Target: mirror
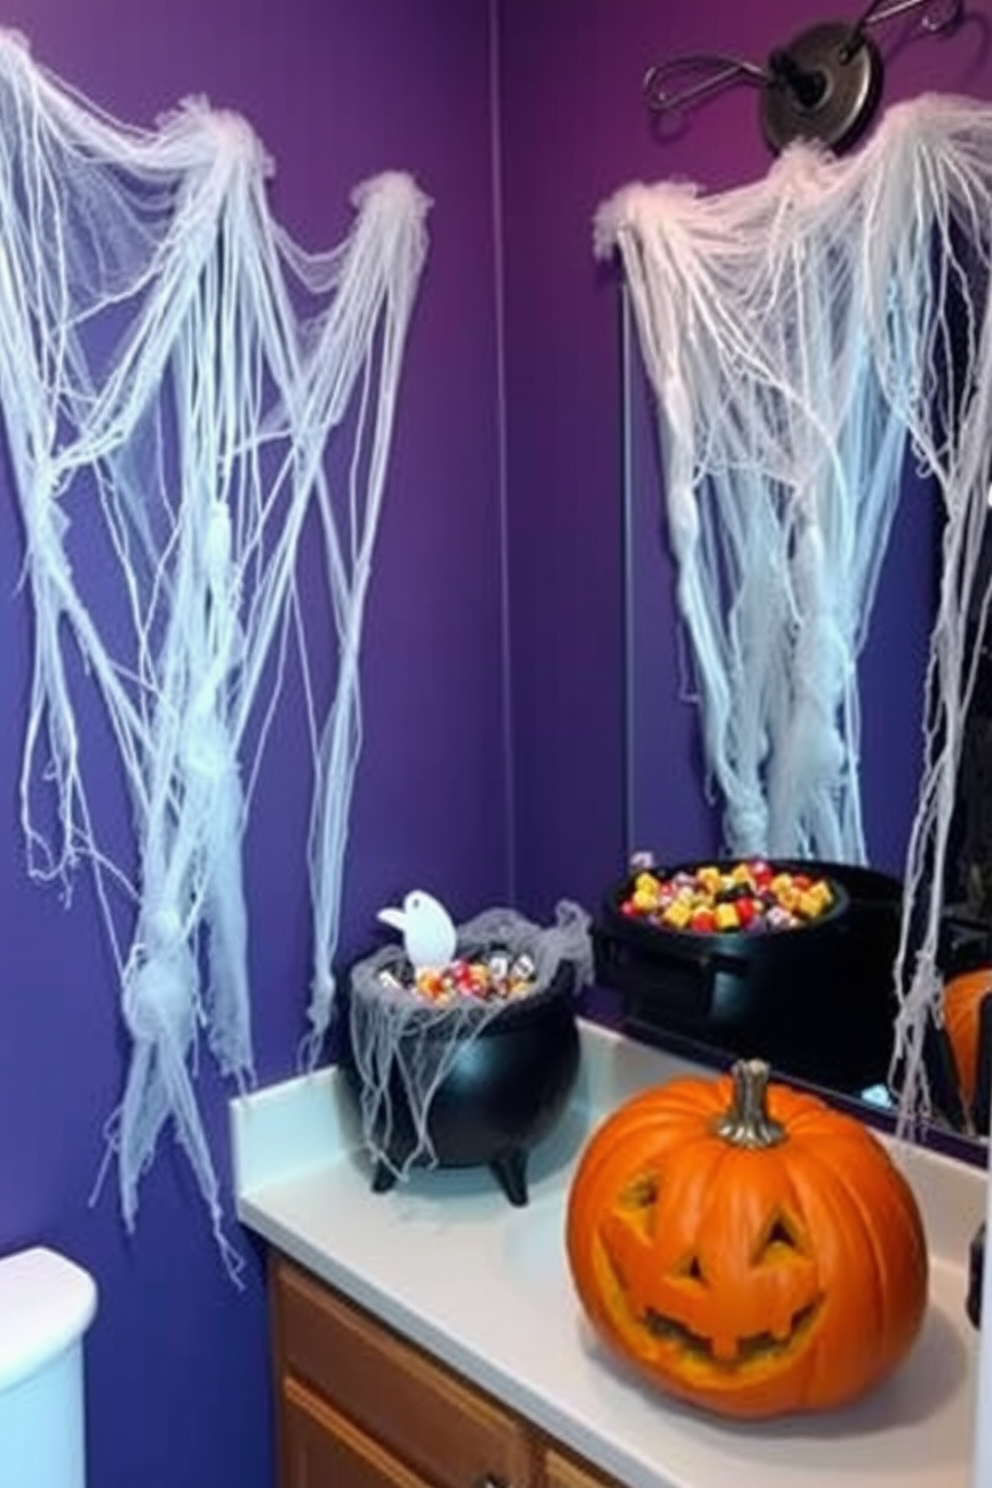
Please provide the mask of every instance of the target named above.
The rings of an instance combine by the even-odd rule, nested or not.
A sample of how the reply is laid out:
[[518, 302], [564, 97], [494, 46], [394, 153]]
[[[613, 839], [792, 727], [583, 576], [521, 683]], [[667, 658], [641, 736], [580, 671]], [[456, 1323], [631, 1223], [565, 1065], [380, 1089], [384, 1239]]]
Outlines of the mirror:
[[[705, 782], [689, 648], [676, 608], [673, 564], [665, 528], [659, 433], [627, 293], [621, 288], [621, 361], [623, 394], [626, 717], [625, 721], [625, 838], [630, 859], [647, 852], [661, 865], [699, 864], [720, 856], [720, 807]], [[893, 893], [895, 917], [922, 767], [922, 702], [929, 641], [939, 578], [939, 506], [909, 461], [903, 478], [907, 487], [890, 540], [877, 597], [871, 633], [859, 668], [862, 711], [862, 767], [865, 831], [869, 849], [868, 877], [848, 884], [857, 899]], [[781, 1073], [835, 1092], [861, 1109], [883, 1110], [894, 1000], [887, 1005], [879, 1036], [877, 985], [872, 1055], [846, 1062], [817, 1055], [814, 1039], [791, 1060], [788, 1037], [770, 1057]], [[975, 858], [992, 851], [992, 831], [982, 823], [977, 846], [975, 809], [964, 814], [955, 861], [955, 883], [947, 885], [949, 909], [956, 906], [948, 941], [957, 969], [980, 965], [991, 949], [982, 921], [989, 913], [976, 898]], [[670, 1019], [660, 1014], [657, 1038], [715, 1059], [760, 1052], [751, 1046], [751, 1034], [708, 1017]], [[967, 1138], [972, 1124], [956, 1102], [958, 1086], [942, 1035], [935, 1057], [954, 1088], [937, 1118], [946, 1129]], [[855, 1018], [850, 1037], [857, 1040], [859, 1024]], [[980, 696], [972, 711], [982, 712]]]

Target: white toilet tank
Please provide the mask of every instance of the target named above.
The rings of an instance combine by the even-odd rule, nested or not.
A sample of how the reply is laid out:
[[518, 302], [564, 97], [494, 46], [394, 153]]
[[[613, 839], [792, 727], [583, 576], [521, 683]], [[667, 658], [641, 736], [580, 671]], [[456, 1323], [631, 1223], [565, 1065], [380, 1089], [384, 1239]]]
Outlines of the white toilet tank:
[[0, 1259], [0, 1488], [85, 1488], [85, 1440], [83, 1384], [83, 1335], [95, 1313], [97, 1297], [95, 1282], [85, 1270], [55, 1252], [38, 1247]]

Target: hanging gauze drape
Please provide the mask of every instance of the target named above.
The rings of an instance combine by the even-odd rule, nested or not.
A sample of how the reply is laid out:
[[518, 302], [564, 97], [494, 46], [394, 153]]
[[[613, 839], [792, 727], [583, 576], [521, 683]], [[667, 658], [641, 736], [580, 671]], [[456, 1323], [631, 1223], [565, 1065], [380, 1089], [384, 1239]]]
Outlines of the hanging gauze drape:
[[[116, 964], [131, 1052], [123, 1098], [109, 1125], [109, 1156], [117, 1156], [123, 1217], [134, 1225], [140, 1179], [168, 1122], [188, 1156], [228, 1263], [218, 1180], [194, 1092], [198, 1046], [205, 1041], [223, 1073], [244, 1086], [253, 1074], [242, 838], [260, 756], [294, 647], [303, 681], [300, 724], [313, 740], [314, 798], [309, 856], [315, 957], [307, 1059], [312, 1064], [330, 1015], [345, 839], [361, 730], [359, 652], [406, 333], [425, 254], [425, 199], [406, 175], [389, 173], [359, 188], [349, 236], [328, 252], [308, 254], [274, 221], [265, 194], [270, 165], [246, 122], [193, 100], [148, 132], [116, 122], [35, 64], [20, 37], [0, 35], [0, 403], [26, 540], [24, 583], [34, 608], [34, 662], [20, 786], [30, 874], [69, 889], [79, 863], [90, 863]], [[311, 666], [297, 574], [305, 521], [311, 549], [324, 555], [337, 652]], [[91, 785], [108, 730], [119, 754], [134, 826], [133, 850], [112, 846]], [[89, 689], [100, 699], [107, 728], [80, 701]]]
[[945, 865], [965, 718], [979, 649], [967, 645], [968, 627], [988, 608], [977, 561], [988, 510], [992, 424], [992, 108], [967, 99], [926, 96], [891, 109], [860, 154], [840, 160], [805, 142], [792, 146], [759, 182], [709, 197], [690, 185], [630, 186], [603, 206], [597, 220], [597, 249], [621, 255], [648, 375], [657, 398], [668, 527], [677, 567], [677, 598], [694, 656], [706, 764], [724, 804], [724, 834], [728, 851], [861, 862], [866, 855], [860, 800], [858, 664], [899, 495], [906, 450], [931, 481], [943, 508], [943, 571], [926, 684], [923, 780], [908, 855], [905, 911], [898, 974], [903, 1006], [897, 1043], [905, 1116], [926, 1107], [920, 1040], [939, 993], [936, 956]]

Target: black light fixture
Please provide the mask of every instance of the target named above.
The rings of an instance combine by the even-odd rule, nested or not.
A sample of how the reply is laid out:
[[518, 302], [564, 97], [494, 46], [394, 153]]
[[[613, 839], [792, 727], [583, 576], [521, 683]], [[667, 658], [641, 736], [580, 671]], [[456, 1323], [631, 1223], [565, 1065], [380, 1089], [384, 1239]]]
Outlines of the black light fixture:
[[[776, 154], [797, 139], [816, 139], [838, 154], [852, 147], [870, 125], [881, 98], [884, 71], [881, 53], [870, 33], [872, 27], [901, 15], [921, 10], [921, 28], [932, 35], [956, 29], [964, 12], [964, 0], [874, 0], [855, 22], [829, 21], [807, 28], [784, 47], [773, 50], [764, 68], [734, 56], [715, 53], [683, 55], [649, 68], [644, 81], [645, 102], [652, 113], [660, 116], [682, 111], [691, 104], [734, 83], [748, 83], [761, 88], [761, 126], [767, 142]], [[672, 92], [672, 80], [696, 74], [696, 80]]]

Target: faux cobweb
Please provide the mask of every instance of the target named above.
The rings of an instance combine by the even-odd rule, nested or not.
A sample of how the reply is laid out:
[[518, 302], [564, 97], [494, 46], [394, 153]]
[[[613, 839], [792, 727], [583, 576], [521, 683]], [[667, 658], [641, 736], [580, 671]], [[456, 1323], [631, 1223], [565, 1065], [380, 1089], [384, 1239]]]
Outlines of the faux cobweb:
[[807, 143], [793, 145], [761, 181], [715, 196], [676, 183], [626, 188], [601, 210], [597, 227], [600, 250], [621, 253], [645, 362], [658, 403], [669, 534], [677, 562], [678, 601], [691, 643], [698, 680], [705, 757], [724, 804], [724, 835], [729, 852], [861, 862], [867, 857], [860, 800], [860, 710], [857, 670], [892, 523], [897, 517], [907, 450], [931, 482], [943, 514], [942, 578], [923, 705], [925, 764], [907, 860], [904, 918], [896, 981], [902, 1003], [893, 1066], [900, 1071], [904, 1122], [927, 1110], [922, 1044], [928, 1020], [939, 1013], [938, 937], [956, 784], [980, 649], [967, 643], [972, 622], [982, 632], [990, 596], [978, 562], [988, 514], [992, 415], [992, 109], [972, 99], [926, 96], [892, 108], [862, 152], [840, 160]]
[[[345, 837], [361, 732], [359, 661], [363, 621], [407, 329], [425, 253], [425, 199], [406, 175], [386, 174], [357, 189], [350, 233], [327, 252], [307, 253], [273, 220], [265, 189], [271, 165], [245, 120], [193, 99], [147, 131], [114, 120], [34, 63], [20, 37], [0, 35], [0, 402], [25, 536], [24, 586], [34, 610], [34, 663], [21, 778], [21, 810], [31, 875], [70, 888], [79, 864], [90, 862], [118, 972], [131, 1053], [124, 1095], [108, 1130], [126, 1223], [135, 1224], [139, 1182], [169, 1121], [187, 1154], [232, 1271], [238, 1264], [223, 1236], [219, 1185], [194, 1093], [195, 1058], [204, 1039], [223, 1073], [244, 1086], [253, 1074], [242, 839], [257, 768], [292, 646], [299, 651], [315, 770], [310, 852], [315, 957], [307, 1063], [319, 1048], [331, 1007]], [[76, 707], [84, 688], [98, 694], [126, 781], [135, 834], [134, 859], [110, 853], [90, 788], [95, 749], [91, 710]], [[314, 677], [296, 575], [305, 520], [323, 548], [338, 653]]]

